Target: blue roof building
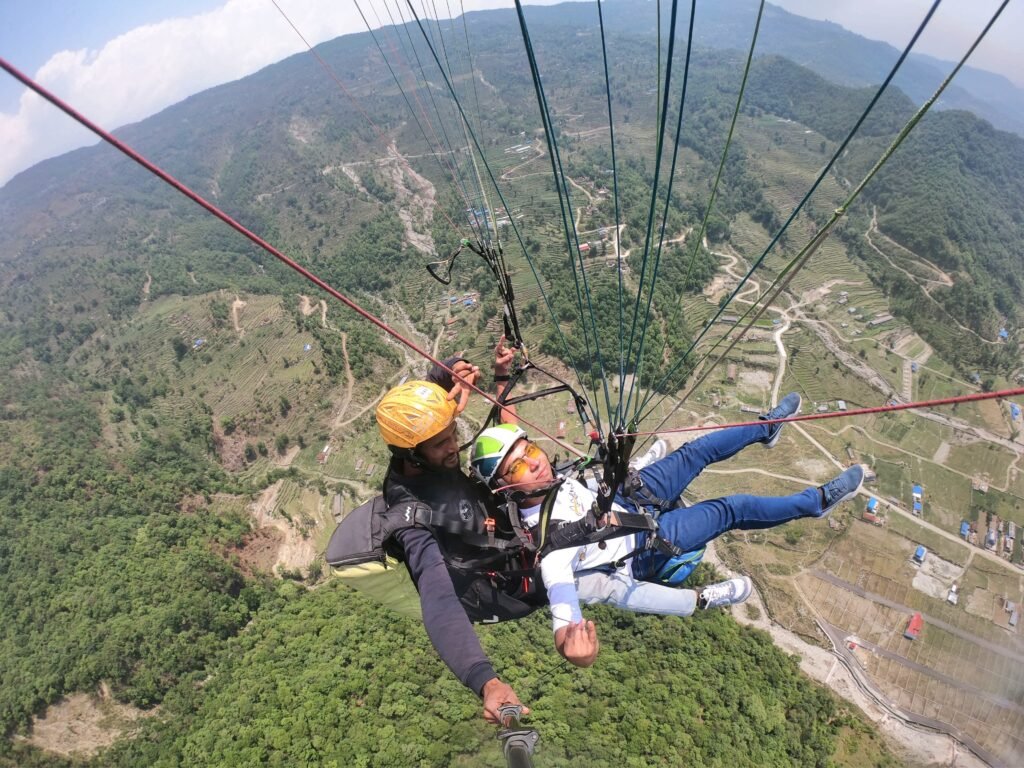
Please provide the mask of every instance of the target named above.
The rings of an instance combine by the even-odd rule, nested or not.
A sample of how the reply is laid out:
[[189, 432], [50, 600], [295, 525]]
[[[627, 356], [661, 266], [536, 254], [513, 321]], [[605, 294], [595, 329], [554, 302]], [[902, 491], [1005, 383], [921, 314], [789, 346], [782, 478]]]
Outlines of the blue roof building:
[[927, 553], [927, 549], [923, 545], [918, 545], [915, 551], [914, 556], [914, 560], [919, 563], [923, 563]]
[[999, 332], [999, 338], [1004, 341], [1008, 339], [1008, 332], [1006, 328], [1002, 328]]
[[960, 529], [960, 533], [961, 537], [967, 539], [969, 534], [969, 523], [966, 521], [962, 521]]
[[918, 497], [923, 496], [923, 490], [922, 485], [916, 484], [912, 486], [912, 492], [913, 496]]
[[913, 372], [917, 372], [918, 367], [918, 363], [915, 361], [911, 363], [911, 371]]
[[922, 505], [920, 501], [915, 501], [913, 504], [913, 510], [915, 514], [920, 514], [922, 510]]
[[1017, 404], [1011, 403], [1010, 406], [1011, 416], [1014, 421], [1020, 419], [1021, 413], [1021, 409]]
[[872, 512], [876, 510], [878, 502], [876, 498], [871, 498], [867, 504], [867, 511]]

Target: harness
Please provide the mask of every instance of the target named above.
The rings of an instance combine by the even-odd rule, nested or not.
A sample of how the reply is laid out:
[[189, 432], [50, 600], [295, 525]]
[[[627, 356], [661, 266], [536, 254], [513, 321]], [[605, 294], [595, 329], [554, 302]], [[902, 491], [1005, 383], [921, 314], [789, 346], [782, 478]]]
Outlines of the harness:
[[542, 581], [536, 569], [536, 549], [528, 537], [521, 537], [469, 478], [455, 471], [449, 478], [430, 476], [426, 483], [390, 474], [385, 484], [385, 495], [394, 503], [381, 515], [383, 543], [398, 558], [403, 554], [394, 537], [403, 528], [418, 527], [430, 530], [438, 545], [458, 595], [472, 621], [497, 621], [523, 617], [545, 603], [545, 594]]

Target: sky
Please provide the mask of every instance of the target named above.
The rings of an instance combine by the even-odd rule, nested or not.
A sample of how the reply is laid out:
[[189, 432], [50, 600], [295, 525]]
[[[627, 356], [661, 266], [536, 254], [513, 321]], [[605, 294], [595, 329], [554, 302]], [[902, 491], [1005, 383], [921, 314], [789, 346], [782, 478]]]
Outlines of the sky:
[[[102, 127], [111, 129], [140, 120], [202, 90], [249, 74], [307, 48], [275, 6], [274, 0], [4, 0], [0, 31], [0, 58], [34, 79]], [[38, 161], [96, 142], [96, 138], [5, 73], [0, 74], [0, 185]], [[776, 0], [775, 4], [800, 15], [831, 21], [859, 34], [903, 48], [930, 4], [927, 0]], [[999, 4], [997, 0], [945, 0], [916, 50], [946, 59], [958, 59]], [[352, 0], [275, 0], [311, 44], [365, 29]], [[969, 64], [1000, 73], [1024, 88], [1024, 54], [1013, 32], [1024, 29], [1024, 2], [1013, 0]], [[512, 6], [512, 0], [460, 0], [465, 10]], [[528, 0], [529, 4], [552, 4], [553, 0]], [[382, 4], [366, 0], [364, 7]]]

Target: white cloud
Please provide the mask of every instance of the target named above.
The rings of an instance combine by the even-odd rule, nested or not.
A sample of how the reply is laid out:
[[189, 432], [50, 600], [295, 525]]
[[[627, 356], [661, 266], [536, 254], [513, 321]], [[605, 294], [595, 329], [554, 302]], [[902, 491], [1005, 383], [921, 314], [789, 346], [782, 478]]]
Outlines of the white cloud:
[[[32, 78], [95, 123], [108, 130], [143, 119], [203, 89], [241, 78], [292, 54], [306, 50], [306, 46], [270, 0], [228, 0], [222, 7], [207, 13], [140, 26], [106, 43], [101, 49], [56, 52]], [[14, 114], [0, 113], [0, 181], [0, 186], [21, 171], [42, 160], [98, 141], [94, 135], [33, 93], [26, 90]], [[362, 31], [366, 28], [353, 3], [335, 0], [276, 0], [311, 46], [347, 33]], [[461, 5], [466, 11], [513, 6], [513, 0], [467, 0], [451, 8], [459, 14]], [[533, 4], [551, 4], [560, 0], [533, 0]], [[376, 27], [376, 19], [371, 12], [369, 19]]]
[[[203, 89], [245, 76], [306, 48], [270, 0], [228, 0], [222, 7], [207, 13], [138, 27], [112, 40], [98, 50], [61, 51], [53, 55], [33, 76], [36, 80], [99, 125], [109, 129], [140, 120]], [[34, 94], [26, 91], [14, 113], [0, 113], [0, 185], [36, 162], [96, 141], [95, 136]], [[343, 34], [362, 31], [365, 27], [353, 3], [335, 0], [276, 0], [306, 39], [313, 45]], [[468, 0], [449, 7], [455, 12], [513, 6], [511, 0]], [[1005, 41], [994, 33], [988, 53], [1003, 54], [1019, 64], [1020, 54], [1014, 42], [1010, 54], [998, 49]], [[778, 0], [782, 5], [810, 15], [807, 0]], [[838, 0], [828, 7], [835, 18], [848, 5], [855, 5], [849, 0]], [[550, 4], [558, 0], [531, 0], [531, 4]], [[1016, 23], [1009, 19], [999, 27], [1012, 29]], [[885, 4], [890, 0], [868, 0]]]
[[[245, 76], [306, 47], [268, 0], [229, 0], [223, 7], [209, 13], [138, 27], [112, 40], [97, 51], [61, 51], [50, 58], [32, 78], [94, 122], [108, 130], [139, 120], [204, 89]], [[0, 113], [0, 174], [0, 185], [35, 162], [96, 141], [95, 136], [31, 92], [25, 91], [14, 114]], [[311, 45], [361, 28], [362, 23], [352, 5], [328, 0], [304, 0], [293, 8], [281, 1], [281, 5]]]

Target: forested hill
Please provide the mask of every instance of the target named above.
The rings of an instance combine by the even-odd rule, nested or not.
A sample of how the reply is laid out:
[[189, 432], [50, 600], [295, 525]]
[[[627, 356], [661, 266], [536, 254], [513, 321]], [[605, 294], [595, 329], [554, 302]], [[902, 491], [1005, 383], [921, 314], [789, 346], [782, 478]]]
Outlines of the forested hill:
[[[914, 301], [918, 294], [898, 273], [873, 262], [873, 273], [897, 299], [896, 305], [925, 337], [936, 339], [928, 330], [933, 323], [948, 324], [948, 317], [955, 317], [985, 338], [993, 339], [1006, 322], [1019, 323], [1022, 317], [1020, 298], [1024, 293], [1024, 259], [1019, 246], [1024, 234], [1024, 138], [994, 128], [986, 121], [962, 111], [931, 111], [909, 135], [866, 188], [856, 210], [867, 217], [877, 207], [879, 228], [899, 243], [934, 262], [956, 277], [952, 288], [937, 290], [932, 295], [949, 316], [927, 319]], [[753, 70], [750, 103], [808, 126], [832, 140], [841, 142], [875, 90], [840, 88], [781, 57], [769, 57]], [[858, 133], [859, 138], [839, 166], [840, 172], [850, 183], [862, 179], [916, 109], [899, 90], [887, 93]], [[937, 342], [950, 357], [967, 365], [993, 366], [993, 359], [972, 358], [962, 345]], [[850, 247], [868, 261], [872, 256], [859, 234], [851, 231], [846, 239]], [[808, 98], [791, 99], [796, 92]]]
[[[881, 84], [902, 51], [886, 43], [865, 38], [835, 24], [800, 17], [768, 2], [762, 20], [757, 49], [758, 55], [778, 55], [804, 66], [833, 83], [849, 87], [864, 87]], [[971, 111], [1002, 129], [1024, 135], [1024, 91], [1000, 75], [971, 67], [968, 63], [944, 94], [938, 108]], [[709, 48], [746, 50], [749, 46], [759, 3], [755, 0], [733, 0], [727, 3], [707, 3], [697, 7], [695, 30], [697, 44]], [[950, 50], [944, 60], [912, 52], [895, 79], [895, 84], [918, 105], [930, 97], [964, 51]], [[654, 37], [656, 26], [650, 15], [638, 10], [643, 6], [631, 0], [613, 0], [604, 4], [604, 14], [610, 29], [618, 32]], [[568, 3], [551, 7], [530, 8], [527, 14], [531, 22], [582, 27], [592, 24], [595, 11], [585, 4]], [[688, 22], [688, 5], [679, 9], [678, 37], [685, 40]], [[668, 9], [662, 12], [662, 24], [668, 27]]]
[[1024, 233], [1024, 139], [992, 128], [989, 124], [966, 112], [941, 112], [925, 119], [880, 174], [866, 196], [869, 202], [878, 206], [880, 227], [907, 248], [930, 255], [944, 270], [968, 276], [955, 284], [945, 305], [953, 316], [964, 319], [991, 338], [998, 329], [993, 326], [1000, 316], [1020, 319], [1024, 282], [1024, 255], [1021, 250]]

